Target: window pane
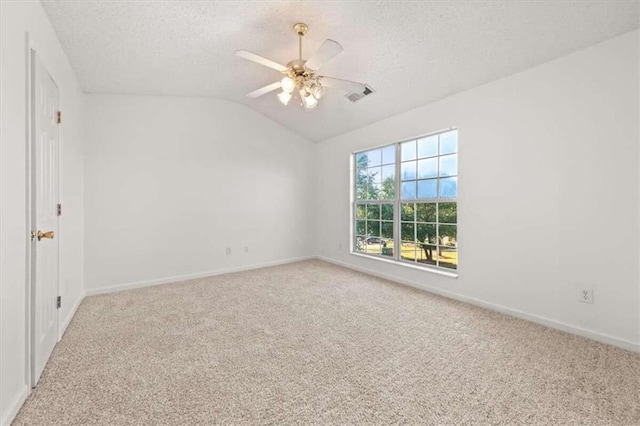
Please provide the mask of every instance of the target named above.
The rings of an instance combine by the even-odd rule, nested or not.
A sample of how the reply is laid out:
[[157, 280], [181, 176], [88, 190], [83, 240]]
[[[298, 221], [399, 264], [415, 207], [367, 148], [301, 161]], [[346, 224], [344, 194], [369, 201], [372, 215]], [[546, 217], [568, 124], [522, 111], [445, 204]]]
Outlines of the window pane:
[[434, 135], [429, 137], [418, 140], [418, 158], [431, 157], [438, 155], [438, 135]]
[[367, 189], [366, 184], [362, 183], [363, 184], [357, 184], [356, 189], [356, 199], [361, 200], [366, 199], [367, 197]]
[[390, 179], [395, 179], [395, 165], [387, 165], [382, 167], [381, 180], [381, 182], [385, 182], [385, 180]]
[[402, 185], [402, 199], [415, 199], [416, 197], [416, 182], [414, 181], [411, 181], [407, 182], [403, 182]]
[[365, 219], [366, 217], [366, 209], [365, 205], [361, 204], [357, 204], [356, 207], [356, 219]]
[[401, 222], [401, 239], [405, 241], [411, 241], [411, 242], [415, 241], [415, 236], [414, 229], [415, 231], [414, 223], [407, 223], [403, 222], [402, 224]]
[[440, 157], [440, 176], [453, 176], [457, 175], [457, 154], [452, 154], [454, 155], [449, 155]]
[[356, 199], [367, 199], [368, 194], [367, 183], [368, 179], [367, 178], [367, 169], [358, 169], [356, 172]]
[[379, 237], [380, 233], [380, 221], [378, 220], [367, 220], [367, 232], [366, 234], [368, 237], [373, 236]]
[[457, 130], [452, 131], [440, 134], [440, 155], [452, 153], [457, 153]]
[[356, 236], [362, 237], [365, 236], [366, 232], [366, 225], [365, 221], [358, 220], [357, 222], [356, 220]]
[[382, 164], [394, 164], [395, 162], [395, 153], [396, 147], [395, 145], [391, 145], [382, 149]]
[[364, 186], [360, 186], [360, 193], [356, 195], [358, 200], [374, 200], [378, 199], [378, 196], [380, 184], [374, 184]]
[[419, 244], [418, 249], [416, 252], [416, 259], [419, 263], [435, 265], [437, 264], [438, 253], [436, 245]]
[[380, 149], [375, 149], [377, 150], [372, 150], [367, 152], [367, 156], [369, 161], [369, 167], [381, 166], [382, 162], [382, 150]]
[[401, 206], [401, 220], [404, 221], [409, 221], [413, 222], [415, 220], [414, 211], [414, 204], [412, 203], [402, 203]]
[[450, 247], [439, 247], [439, 259], [438, 266], [453, 269], [457, 269], [458, 261], [457, 250]]
[[401, 173], [402, 179], [403, 181], [416, 179], [416, 162], [414, 161], [410, 161], [412, 162], [408, 162], [402, 163], [401, 168]]
[[359, 168], [366, 168], [368, 165], [368, 161], [367, 154], [365, 153], [359, 153], [357, 154], [356, 155], [356, 167]]
[[457, 203], [440, 203], [438, 213], [440, 223], [457, 223]]
[[418, 198], [436, 198], [437, 194], [437, 179], [431, 179], [429, 180], [424, 180], [418, 181]]
[[435, 224], [416, 224], [416, 241], [420, 243], [428, 243], [435, 244], [437, 243], [436, 226]]
[[378, 182], [374, 182], [368, 187], [369, 191], [368, 191], [370, 199], [373, 200], [377, 200], [382, 198], [381, 196], [382, 188], [382, 184]]
[[380, 219], [380, 205], [376, 204], [368, 204], [367, 207], [367, 218], [370, 219]]
[[390, 178], [386, 180], [381, 184], [381, 187], [379, 199], [387, 200], [394, 199], [395, 197], [395, 180], [394, 180]]
[[382, 226], [381, 237], [388, 239], [393, 239], [393, 222], [382, 222]]
[[381, 218], [384, 220], [393, 220], [393, 204], [385, 204], [381, 205]]
[[365, 168], [363, 169], [357, 169], [356, 176], [356, 183], [362, 183], [367, 181], [367, 169]]
[[395, 165], [390, 165], [382, 167], [382, 183], [380, 199], [391, 199], [395, 198]]
[[419, 222], [436, 222], [436, 203], [417, 203], [416, 208], [417, 209], [416, 220]]
[[382, 180], [382, 168], [380, 167], [370, 167], [367, 174], [368, 176], [369, 181], [367, 182], [373, 182], [380, 183]]
[[429, 178], [433, 178], [437, 177], [438, 173], [438, 158], [429, 158], [431, 159], [418, 160], [418, 178], [422, 179]]
[[401, 259], [411, 261], [415, 261], [416, 257], [416, 247], [414, 242], [406, 241], [402, 241], [401, 246]]
[[364, 244], [366, 253], [371, 254], [380, 254], [381, 252], [382, 245], [382, 241], [380, 237], [378, 236], [370, 236], [364, 240]]
[[402, 161], [413, 160], [416, 158], [416, 141], [410, 141], [402, 144], [401, 145], [401, 159]]
[[457, 177], [452, 177], [450, 178], [440, 179], [440, 192], [439, 196], [443, 198], [453, 198], [457, 197]]
[[457, 246], [457, 225], [439, 225], [439, 244], [443, 246], [453, 247]]

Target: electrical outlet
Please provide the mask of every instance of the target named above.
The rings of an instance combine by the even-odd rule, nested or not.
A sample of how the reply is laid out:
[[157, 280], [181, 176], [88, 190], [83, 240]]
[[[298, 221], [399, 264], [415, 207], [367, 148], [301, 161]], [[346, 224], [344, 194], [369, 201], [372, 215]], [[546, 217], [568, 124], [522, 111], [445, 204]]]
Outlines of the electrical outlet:
[[226, 255], [231, 255], [231, 247], [226, 247]]
[[578, 292], [578, 302], [593, 304], [594, 302], [594, 293], [593, 289], [579, 289]]
[[342, 243], [339, 243], [338, 246], [338, 250], [341, 251], [342, 251]]
[[244, 246], [244, 252], [247, 253], [249, 252], [249, 248], [248, 246]]

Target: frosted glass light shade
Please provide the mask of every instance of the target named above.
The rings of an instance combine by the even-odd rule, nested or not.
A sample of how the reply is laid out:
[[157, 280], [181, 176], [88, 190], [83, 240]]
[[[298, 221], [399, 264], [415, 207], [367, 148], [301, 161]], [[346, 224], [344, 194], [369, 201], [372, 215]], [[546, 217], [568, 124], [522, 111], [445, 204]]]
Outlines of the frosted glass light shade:
[[284, 77], [281, 81], [281, 86], [284, 92], [288, 93], [292, 93], [296, 86], [295, 81], [289, 77]]
[[311, 94], [309, 90], [300, 89], [300, 95], [303, 102], [303, 106], [307, 109], [311, 109], [316, 107], [318, 103], [317, 99]]
[[285, 91], [283, 91], [277, 95], [279, 100], [282, 104], [286, 106], [289, 102], [292, 96], [292, 94]]
[[319, 84], [314, 84], [311, 89], [311, 93], [317, 100], [321, 99], [324, 95], [325, 91], [325, 88]]

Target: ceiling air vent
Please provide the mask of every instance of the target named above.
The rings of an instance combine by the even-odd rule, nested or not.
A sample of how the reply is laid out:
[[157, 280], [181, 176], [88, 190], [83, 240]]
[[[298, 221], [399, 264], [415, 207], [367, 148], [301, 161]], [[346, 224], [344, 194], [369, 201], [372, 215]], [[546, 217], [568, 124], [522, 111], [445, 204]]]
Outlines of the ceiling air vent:
[[368, 85], [365, 85], [365, 88], [363, 92], [353, 93], [349, 93], [345, 95], [350, 101], [355, 103], [363, 98], [375, 93]]

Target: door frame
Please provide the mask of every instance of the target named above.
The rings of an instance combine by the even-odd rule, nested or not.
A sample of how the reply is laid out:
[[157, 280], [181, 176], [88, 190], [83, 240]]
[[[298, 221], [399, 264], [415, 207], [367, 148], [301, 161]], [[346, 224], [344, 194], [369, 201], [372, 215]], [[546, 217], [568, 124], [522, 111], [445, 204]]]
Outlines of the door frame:
[[[33, 94], [33, 80], [35, 66], [34, 59], [37, 54], [44, 65], [50, 77], [58, 89], [58, 110], [61, 110], [61, 92], [57, 80], [48, 67], [45, 60], [30, 40], [29, 33], [26, 33], [26, 85], [26, 138], [26, 214], [27, 234], [26, 267], [25, 300], [26, 307], [25, 378], [30, 393], [35, 386], [34, 379], [35, 357], [34, 342], [35, 334], [34, 329], [36, 270], [36, 257], [37, 241], [32, 236], [32, 232], [37, 232], [36, 214], [35, 143], [34, 137]], [[61, 152], [61, 131], [58, 127], [57, 166], [56, 178], [58, 187], [58, 202], [60, 202], [61, 194], [61, 167], [62, 163]], [[60, 272], [61, 256], [58, 241], [58, 264], [56, 281], [58, 296], [60, 293]], [[60, 314], [59, 309], [55, 313], [57, 317], [56, 334], [56, 341], [60, 341], [60, 330], [59, 326]], [[60, 222], [58, 218], [58, 239], [60, 228]]]

